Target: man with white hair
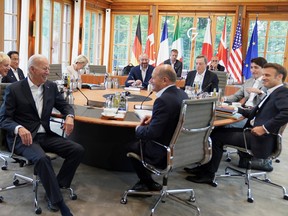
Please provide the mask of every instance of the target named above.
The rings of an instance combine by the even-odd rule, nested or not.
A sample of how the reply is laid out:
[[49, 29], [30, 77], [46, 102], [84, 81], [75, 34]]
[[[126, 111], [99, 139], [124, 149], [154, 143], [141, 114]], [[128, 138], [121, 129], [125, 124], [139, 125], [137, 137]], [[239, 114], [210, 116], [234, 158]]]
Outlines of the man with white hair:
[[[63, 127], [64, 131], [68, 135], [72, 132], [74, 125], [74, 110], [64, 99], [58, 90], [56, 84], [47, 80], [49, 73], [49, 64], [47, 58], [42, 55], [37, 54], [30, 57], [28, 64], [28, 77], [20, 81], [13, 83], [7, 87], [4, 99], [0, 112], [0, 127], [8, 132], [6, 138], [9, 149], [11, 149], [16, 134], [17, 137], [15, 147], [15, 153], [23, 156], [33, 163], [35, 172], [37, 173], [46, 192], [46, 196], [48, 204], [48, 209], [52, 211], [57, 211], [60, 209], [62, 216], [71, 216], [72, 214], [63, 199], [60, 188], [69, 188], [77, 168], [81, 161], [84, 154], [84, 150], [82, 146], [55, 133], [50, 128], [50, 117], [54, 106], [62, 114], [65, 120]], [[65, 159], [57, 177], [53, 169], [50, 158], [44, 152], [50, 152], [55, 153]]]
[[8, 55], [3, 52], [0, 52], [0, 83], [2, 82], [2, 78], [6, 76], [7, 76], [7, 74], [10, 68], [10, 59]]

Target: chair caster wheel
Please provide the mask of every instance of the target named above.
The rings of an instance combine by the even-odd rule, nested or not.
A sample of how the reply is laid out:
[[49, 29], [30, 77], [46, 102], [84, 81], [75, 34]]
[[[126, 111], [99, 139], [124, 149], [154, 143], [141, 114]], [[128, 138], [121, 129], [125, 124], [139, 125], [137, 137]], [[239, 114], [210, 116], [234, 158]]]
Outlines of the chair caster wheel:
[[189, 198], [187, 201], [190, 203], [197, 201], [196, 200], [196, 198], [194, 196], [193, 198]]
[[217, 182], [213, 182], [210, 184], [214, 187], [217, 187], [218, 185], [218, 183]]
[[283, 198], [283, 199], [288, 200], [288, 195], [286, 193]]
[[226, 161], [227, 162], [231, 162], [231, 158], [226, 158], [225, 162]]
[[127, 199], [123, 198], [121, 198], [120, 203], [123, 204], [127, 204]]
[[35, 214], [39, 215], [40, 214], [42, 213], [42, 209], [39, 207], [35, 209]]
[[4, 199], [1, 195], [0, 198], [0, 203], [2, 203]]
[[16, 178], [13, 182], [14, 187], [15, 186], [18, 186], [19, 184], [19, 180], [17, 179]]
[[249, 203], [253, 203], [254, 201], [254, 199], [252, 198], [247, 198], [247, 200]]
[[4, 165], [0, 168], [3, 170], [7, 170], [7, 166], [5, 165]]
[[72, 194], [71, 196], [70, 194], [70, 199], [73, 200], [77, 200], [77, 195], [76, 194]]

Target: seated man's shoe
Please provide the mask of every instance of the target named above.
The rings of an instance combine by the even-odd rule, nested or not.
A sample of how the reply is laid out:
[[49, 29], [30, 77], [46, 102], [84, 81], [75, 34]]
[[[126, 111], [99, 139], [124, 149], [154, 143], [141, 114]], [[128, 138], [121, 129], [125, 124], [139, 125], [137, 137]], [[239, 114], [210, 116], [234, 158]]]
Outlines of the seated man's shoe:
[[48, 206], [47, 204], [48, 210], [49, 210], [53, 212], [55, 212], [59, 211], [59, 207], [57, 205], [53, 205], [47, 196], [45, 194], [45, 201], [46, 199]]
[[148, 187], [143, 182], [139, 181], [130, 189], [132, 190], [141, 191], [139, 192], [144, 192], [149, 191]]
[[203, 168], [200, 166], [196, 166], [198, 167], [191, 168], [185, 167], [184, 169], [187, 173], [196, 175], [201, 173], [202, 171], [203, 173]]
[[[147, 184], [142, 183], [144, 182], [139, 181], [130, 189], [133, 190], [134, 190], [138, 192], [148, 192], [150, 191], [146, 185]], [[146, 197], [150, 197], [153, 195], [137, 194], [129, 194], [126, 196], [135, 197], [141, 197], [145, 198]]]
[[147, 186], [150, 191], [161, 191], [162, 189], [162, 185], [154, 181], [150, 183], [145, 184], [147, 185]]
[[186, 180], [196, 183], [201, 183], [208, 184], [212, 185], [214, 178], [214, 174], [213, 176], [211, 175], [200, 175], [196, 176], [188, 176], [187, 175]]

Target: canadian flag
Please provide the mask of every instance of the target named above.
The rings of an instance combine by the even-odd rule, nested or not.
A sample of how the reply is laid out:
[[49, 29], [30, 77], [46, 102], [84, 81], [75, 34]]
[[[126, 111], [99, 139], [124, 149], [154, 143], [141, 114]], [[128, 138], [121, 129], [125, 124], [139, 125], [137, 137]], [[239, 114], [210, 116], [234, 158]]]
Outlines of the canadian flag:
[[208, 61], [209, 63], [212, 57], [212, 52], [213, 54], [212, 50], [211, 29], [211, 21], [209, 17], [208, 20], [207, 25], [205, 33], [204, 41], [202, 45], [202, 55], [205, 55], [207, 57]]
[[149, 59], [149, 64], [153, 66], [157, 65], [156, 64], [156, 55], [155, 50], [154, 35], [152, 23], [152, 18], [150, 18], [149, 25], [148, 34], [146, 43], [145, 52], [148, 55]]
[[227, 71], [227, 55], [226, 38], [226, 19], [225, 17], [224, 25], [222, 33], [221, 40], [218, 47], [218, 53], [217, 55], [219, 60], [219, 64], [220, 64], [225, 67], [225, 71]]

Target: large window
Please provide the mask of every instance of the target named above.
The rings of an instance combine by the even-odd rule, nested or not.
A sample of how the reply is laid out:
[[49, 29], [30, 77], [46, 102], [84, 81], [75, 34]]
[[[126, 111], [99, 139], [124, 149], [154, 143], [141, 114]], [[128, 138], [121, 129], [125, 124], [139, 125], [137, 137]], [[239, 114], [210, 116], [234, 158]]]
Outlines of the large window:
[[[132, 56], [131, 54], [134, 40], [135, 38], [137, 24], [139, 15], [115, 15], [114, 18], [114, 35], [113, 54], [112, 61], [113, 59], [112, 67], [118, 67], [122, 68], [123, 67], [130, 63]], [[142, 50], [144, 53], [146, 42], [147, 36], [148, 20], [148, 16], [146, 15], [140, 15], [141, 30]]]
[[103, 12], [101, 11], [89, 10], [89, 9], [85, 11], [85, 23], [84, 44], [84, 55], [85, 55], [89, 58], [90, 64], [101, 65], [102, 63], [102, 42], [103, 22]]
[[42, 14], [41, 19], [42, 17], [41, 30], [41, 53], [47, 57], [51, 63], [60, 63], [64, 66], [69, 65], [71, 53], [71, 16], [72, 6], [69, 4], [51, 0], [42, 0]]
[[[285, 47], [287, 46], [288, 34], [288, 21], [279, 21], [273, 20], [275, 21], [265, 20], [258, 20], [258, 56], [261, 56], [267, 59], [268, 62], [274, 62], [282, 65], [284, 64], [285, 52]], [[248, 43], [249, 43], [254, 27], [255, 23], [255, 19], [250, 21], [249, 32], [249, 38]]]
[[4, 17], [4, 26], [8, 27], [9, 25], [9, 28], [5, 28], [4, 33], [4, 52], [8, 53], [6, 52], [13, 50], [18, 50], [18, 39], [17, 41], [18, 36], [17, 31], [18, 33], [18, 17], [17, 13], [18, 7], [18, 0], [5, 0]]

